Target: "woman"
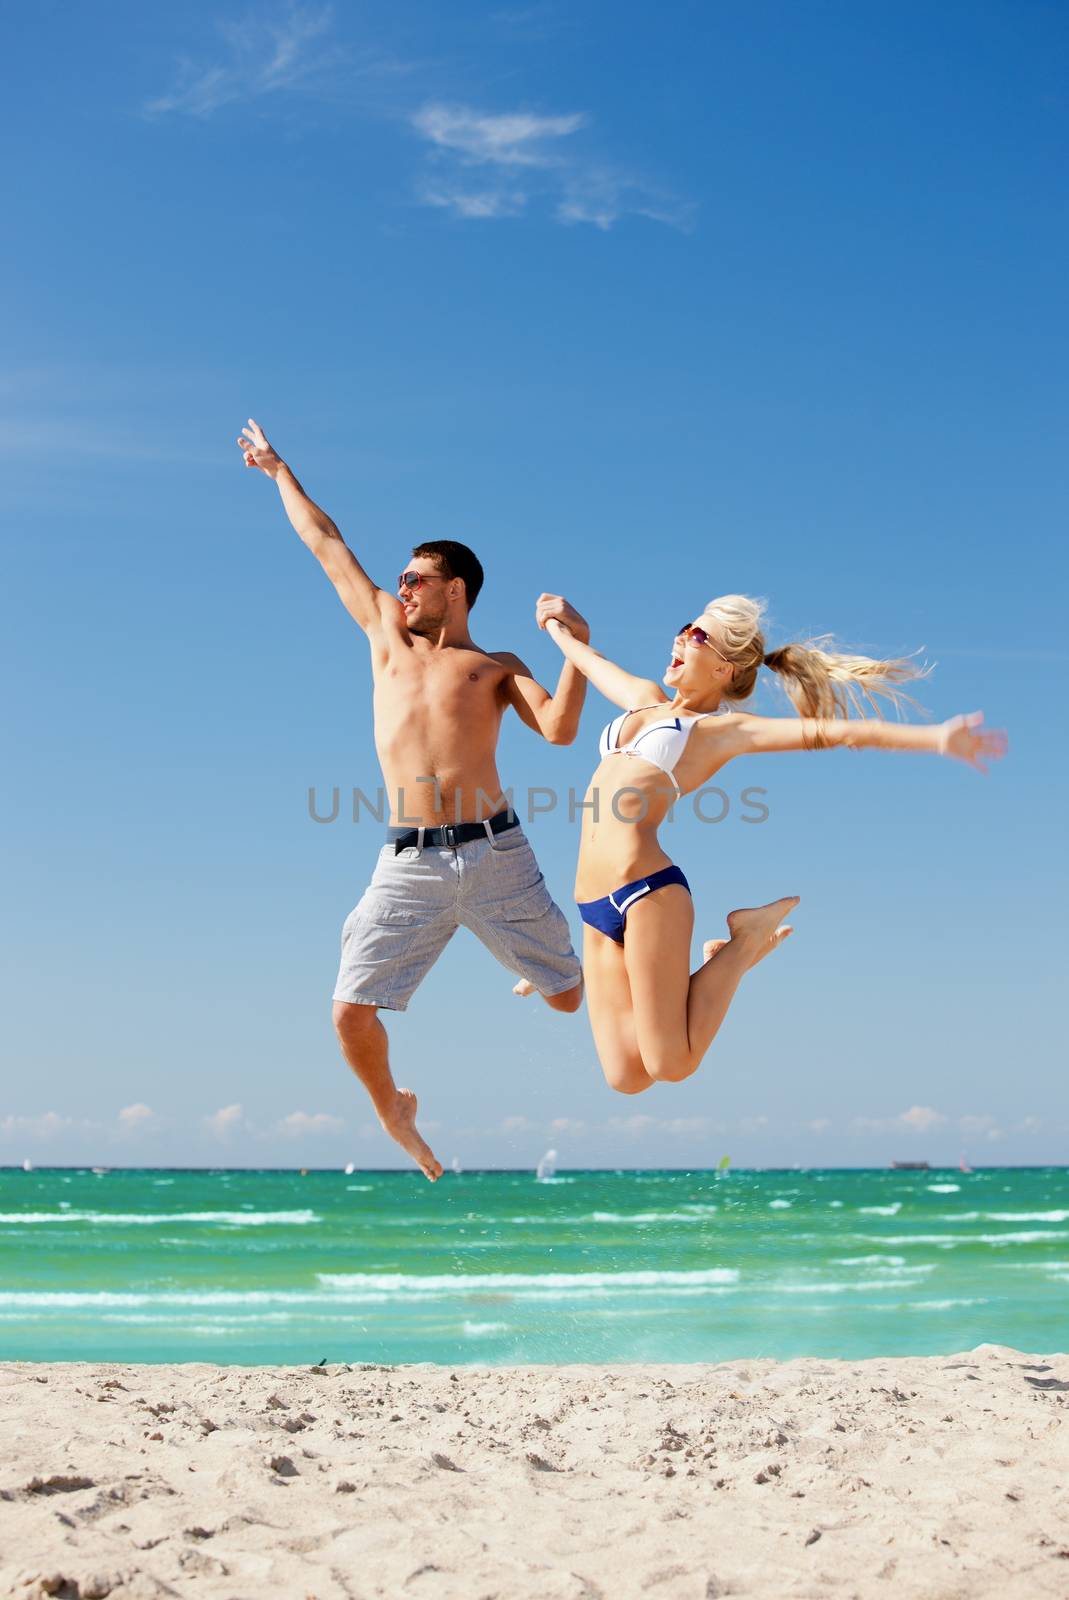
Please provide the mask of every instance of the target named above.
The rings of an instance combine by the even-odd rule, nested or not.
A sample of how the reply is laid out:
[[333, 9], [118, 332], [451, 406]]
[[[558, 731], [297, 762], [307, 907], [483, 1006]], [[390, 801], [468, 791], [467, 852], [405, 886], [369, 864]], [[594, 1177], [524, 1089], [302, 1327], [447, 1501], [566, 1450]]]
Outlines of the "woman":
[[[575, 895], [584, 924], [584, 973], [595, 1044], [609, 1085], [625, 1094], [639, 1093], [658, 1081], [680, 1081], [695, 1072], [724, 1019], [742, 975], [789, 937], [791, 927], [782, 923], [799, 899], [791, 895], [759, 907], [732, 911], [727, 918], [729, 938], [704, 944], [704, 964], [692, 975], [689, 970], [693, 907], [685, 876], [668, 858], [658, 839], [658, 826], [676, 799], [703, 786], [733, 757], [767, 752], [845, 747], [923, 751], [956, 757], [978, 768], [1005, 753], [1005, 734], [983, 729], [979, 711], [933, 727], [864, 719], [865, 701], [880, 715], [876, 696], [900, 705], [907, 698], [895, 685], [924, 674], [907, 661], [828, 653], [817, 644], [790, 644], [766, 653], [760, 602], [732, 594], [710, 602], [700, 617], [679, 630], [664, 679], [670, 698], [655, 681], [628, 674], [548, 616], [553, 596], [542, 596], [535, 613], [564, 653], [605, 696], [624, 710], [601, 734], [601, 759], [586, 796]], [[768, 718], [733, 709], [752, 695], [762, 665], [779, 675], [800, 718]]]

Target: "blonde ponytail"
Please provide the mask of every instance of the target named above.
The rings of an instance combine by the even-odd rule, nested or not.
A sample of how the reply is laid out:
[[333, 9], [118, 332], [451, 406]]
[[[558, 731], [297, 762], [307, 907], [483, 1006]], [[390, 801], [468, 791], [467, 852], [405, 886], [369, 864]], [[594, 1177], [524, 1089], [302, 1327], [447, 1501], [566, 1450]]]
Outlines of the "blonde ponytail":
[[871, 713], [881, 719], [885, 713], [878, 699], [889, 701], [900, 714], [905, 705], [916, 706], [917, 702], [897, 686], [901, 683], [925, 677], [930, 669], [919, 667], [906, 657], [878, 660], [861, 655], [836, 653], [828, 648], [833, 642], [829, 636], [824, 636], [804, 644], [791, 643], [763, 655], [763, 663], [781, 678], [785, 691], [801, 717], [813, 718], [848, 718], [852, 713], [863, 718]]
[[724, 697], [731, 703], [743, 702], [753, 694], [762, 664], [778, 675], [789, 698], [801, 717], [822, 719], [885, 714], [879, 700], [889, 701], [900, 713], [904, 705], [917, 706], [917, 702], [897, 686], [927, 676], [931, 668], [918, 666], [909, 658], [876, 659], [856, 654], [836, 653], [830, 635], [799, 643], [791, 643], [766, 653], [762, 624], [766, 602], [741, 595], [726, 595], [712, 601], [705, 607], [701, 621], [708, 621], [712, 637], [734, 669], [733, 680]]

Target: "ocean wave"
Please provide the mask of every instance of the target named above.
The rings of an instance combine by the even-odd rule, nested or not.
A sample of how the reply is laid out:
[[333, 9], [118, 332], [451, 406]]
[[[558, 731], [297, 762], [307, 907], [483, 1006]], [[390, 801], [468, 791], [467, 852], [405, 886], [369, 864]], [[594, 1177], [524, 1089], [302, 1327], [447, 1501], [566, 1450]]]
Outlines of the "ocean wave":
[[857, 1208], [860, 1214], [895, 1216], [901, 1209], [902, 1201], [883, 1205], [862, 1206]]
[[961, 1186], [955, 1183], [947, 1184], [928, 1184], [926, 1187], [929, 1192], [938, 1193], [951, 1193], [960, 1192]]
[[793, 1205], [793, 1201], [784, 1199], [772, 1199], [768, 1204], [770, 1209], [778, 1209], [789, 1208]]
[[738, 1268], [717, 1268], [689, 1270], [566, 1273], [428, 1274], [349, 1274], [321, 1273], [316, 1275], [319, 1283], [332, 1290], [377, 1290], [387, 1293], [429, 1292], [463, 1293], [514, 1289], [529, 1290], [656, 1288], [692, 1287], [736, 1283], [740, 1276]]
[[831, 1258], [829, 1264], [851, 1266], [887, 1264], [896, 1267], [906, 1266], [906, 1258], [898, 1255], [868, 1254], [868, 1255], [845, 1258]]
[[135, 1226], [142, 1226], [179, 1223], [215, 1223], [228, 1226], [301, 1225], [321, 1221], [322, 1217], [310, 1210], [266, 1212], [225, 1211], [170, 1213], [111, 1213], [99, 1211], [64, 1210], [53, 1212], [0, 1213], [0, 1225], [81, 1222]]
[[[606, 1212], [594, 1212], [586, 1216], [572, 1219], [577, 1222], [591, 1221], [597, 1223], [643, 1223], [675, 1221], [694, 1223], [703, 1221], [708, 1213], [715, 1212], [718, 1208], [711, 1206], [676, 1211], [628, 1213]], [[549, 1219], [536, 1219], [558, 1223], [565, 1220], [557, 1217]]]
[[986, 1297], [967, 1297], [965, 1298], [951, 1298], [940, 1300], [911, 1302], [911, 1310], [925, 1309], [940, 1310], [956, 1307], [990, 1303]]
[[907, 1290], [912, 1287], [918, 1287], [914, 1281], [923, 1269], [917, 1269], [914, 1273], [905, 1272], [874, 1279], [859, 1280], [854, 1282], [827, 1282], [811, 1284], [800, 1284], [770, 1283], [762, 1285], [763, 1292], [788, 1294], [829, 1293], [848, 1293], [858, 1291]]
[[1042, 1212], [1013, 1213], [983, 1212], [983, 1220], [1014, 1221], [1039, 1221], [1064, 1222], [1069, 1219], [1069, 1210], [1062, 1209]]
[[306, 1291], [258, 1290], [241, 1291], [225, 1290], [149, 1291], [9, 1291], [0, 1293], [0, 1307], [10, 1307], [16, 1310], [35, 1309], [134, 1309], [153, 1306], [184, 1307], [222, 1306], [323, 1305], [327, 1299], [320, 1293]]
[[959, 1243], [984, 1243], [998, 1246], [1013, 1243], [1031, 1243], [1049, 1240], [1069, 1238], [1069, 1231], [1047, 1231], [1011, 1232], [992, 1234], [923, 1234], [886, 1236], [878, 1242], [897, 1245], [912, 1244], [930, 1244], [938, 1246], [949, 1246]]
[[1069, 1261], [1030, 1261], [1028, 1262], [1002, 1262], [990, 1263], [993, 1270], [1027, 1271], [1044, 1271], [1049, 1272], [1056, 1271], [1069, 1271]]
[[[303, 1319], [320, 1317], [327, 1321], [350, 1307], [396, 1306], [399, 1295], [407, 1306], [455, 1297], [492, 1298], [491, 1288], [504, 1292], [503, 1276], [482, 1275], [475, 1277], [408, 1278], [402, 1291], [375, 1286], [333, 1287], [316, 1291], [287, 1290], [85, 1291], [11, 1291], [0, 1293], [0, 1321], [18, 1321], [28, 1313], [84, 1311], [95, 1314], [169, 1309], [170, 1313], [219, 1308], [255, 1312], [257, 1321], [270, 1307], [301, 1307]], [[527, 1302], [579, 1299], [612, 1299], [621, 1278], [651, 1280], [624, 1285], [634, 1295], [689, 1297], [737, 1292], [734, 1282], [721, 1282], [714, 1272], [674, 1274], [617, 1274], [533, 1275], [507, 1290]], [[673, 1276], [687, 1281], [667, 1284], [661, 1280]]]
[[462, 1326], [464, 1334], [469, 1337], [484, 1337], [508, 1331], [508, 1324], [500, 1322], [485, 1322], [465, 1321]]

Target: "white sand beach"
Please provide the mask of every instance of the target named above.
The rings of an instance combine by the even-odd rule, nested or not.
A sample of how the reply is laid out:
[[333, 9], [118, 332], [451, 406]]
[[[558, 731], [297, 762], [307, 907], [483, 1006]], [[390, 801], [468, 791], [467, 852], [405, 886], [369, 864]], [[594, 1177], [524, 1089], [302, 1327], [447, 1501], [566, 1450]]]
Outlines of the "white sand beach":
[[713, 1366], [484, 1368], [407, 1367], [247, 1368], [200, 1365], [2, 1364], [0, 1371], [4, 1448], [0, 1476], [0, 1592], [5, 1596], [125, 1597], [188, 1596], [203, 1600], [412, 1596], [416, 1600], [588, 1600], [654, 1595], [670, 1600], [710, 1600], [719, 1596], [878, 1596], [1015, 1600], [1069, 1595], [1069, 1359], [988, 1345], [954, 1356], [863, 1360], [736, 1361]]

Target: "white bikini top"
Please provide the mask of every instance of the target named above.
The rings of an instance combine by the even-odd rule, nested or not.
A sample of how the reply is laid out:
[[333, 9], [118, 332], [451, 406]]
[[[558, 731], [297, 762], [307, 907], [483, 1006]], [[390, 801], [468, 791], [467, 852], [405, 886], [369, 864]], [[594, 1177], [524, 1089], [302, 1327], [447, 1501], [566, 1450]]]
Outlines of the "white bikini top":
[[682, 792], [673, 772], [682, 757], [692, 730], [697, 722], [708, 716], [719, 715], [719, 712], [679, 714], [647, 725], [627, 744], [618, 748], [617, 741], [625, 719], [636, 711], [654, 708], [647, 705], [622, 712], [602, 730], [598, 751], [602, 757], [612, 754], [636, 756], [659, 768], [670, 778], [678, 796]]

